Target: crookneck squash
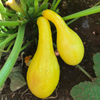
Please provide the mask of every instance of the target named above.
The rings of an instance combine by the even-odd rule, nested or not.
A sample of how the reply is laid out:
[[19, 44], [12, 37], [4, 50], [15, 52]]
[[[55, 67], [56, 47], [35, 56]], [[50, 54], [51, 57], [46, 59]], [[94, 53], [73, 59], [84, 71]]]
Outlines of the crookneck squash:
[[82, 61], [84, 54], [84, 47], [82, 41], [78, 35], [71, 29], [70, 29], [60, 15], [59, 15], [53, 11], [48, 9], [44, 11], [43, 12], [43, 16], [52, 22], [56, 26], [57, 32], [57, 48], [59, 53], [61, 57], [67, 64], [72, 65], [73, 65], [73, 66], [78, 64]]
[[59, 65], [56, 57], [54, 53], [52, 39], [50, 26], [49, 22], [46, 18], [42, 17], [39, 17], [37, 21], [37, 23], [39, 31], [39, 37], [37, 49], [35, 54], [34, 57], [33, 57], [28, 69], [27, 76], [27, 80], [28, 86], [32, 93], [36, 96], [40, 98], [45, 98], [51, 95], [55, 89], [57, 85], [59, 80], [60, 72]]

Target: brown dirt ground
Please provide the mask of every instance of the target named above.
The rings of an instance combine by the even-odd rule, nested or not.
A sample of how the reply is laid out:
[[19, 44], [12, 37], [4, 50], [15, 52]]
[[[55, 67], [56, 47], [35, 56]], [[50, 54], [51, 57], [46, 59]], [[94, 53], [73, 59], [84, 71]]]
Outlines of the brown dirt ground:
[[[88, 16], [83, 17], [78, 19], [78, 20], [68, 26], [71, 28], [75, 31], [77, 32], [77, 33], [81, 38], [84, 44], [85, 48], [85, 53], [83, 61], [79, 64], [92, 76], [95, 77], [93, 69], [93, 61], [92, 59], [94, 54], [95, 54], [98, 52], [100, 52], [100, 13], [96, 14], [95, 14]], [[56, 98], [52, 98], [52, 100], [73, 100], [70, 94], [70, 90], [71, 90], [73, 86], [77, 85], [79, 83], [87, 80], [90, 81], [90, 79], [76, 67], [74, 67], [70, 66], [63, 62], [63, 60], [58, 55], [58, 59], [60, 66], [61, 72], [60, 79], [57, 90], [58, 95]], [[92, 6], [98, 2], [100, 1], [98, 0], [62, 0], [59, 6], [60, 12], [61, 12], [60, 14], [61, 16], [65, 16], [82, 10], [86, 9]], [[0, 99], [3, 96], [7, 96], [7, 100], [39, 100], [39, 98], [35, 97], [28, 89], [28, 91], [24, 93], [25, 90], [28, 88], [27, 85], [20, 89], [14, 92], [11, 92], [10, 88], [9, 90], [9, 86], [10, 82], [8, 78], [4, 89], [0, 95]], [[34, 55], [36, 49], [36, 45], [31, 45], [29, 48], [27, 53], [25, 54], [28, 55]], [[25, 76], [27, 71], [27, 67], [25, 64], [23, 67], [23, 75]], [[51, 95], [54, 97], [56, 96], [56, 91], [53, 91], [55, 92]], [[24, 94], [22, 95], [23, 92]]]

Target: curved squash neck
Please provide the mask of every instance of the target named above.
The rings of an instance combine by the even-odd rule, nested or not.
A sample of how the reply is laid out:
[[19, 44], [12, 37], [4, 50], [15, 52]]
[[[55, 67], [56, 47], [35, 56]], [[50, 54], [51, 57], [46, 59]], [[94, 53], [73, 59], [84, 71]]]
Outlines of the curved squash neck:
[[41, 20], [43, 21], [39, 20], [42, 21], [38, 23], [39, 33], [39, 38], [38, 45], [38, 49], [40, 49], [44, 51], [47, 50], [45, 51], [49, 50], [53, 50], [52, 39], [50, 26], [48, 21], [47, 20], [45, 21]]
[[57, 31], [64, 30], [67, 28], [69, 28], [66, 24], [64, 20], [63, 20], [61, 16], [60, 16], [56, 13], [50, 10], [46, 10], [43, 12], [43, 16], [52, 22], [53, 22], [57, 29]]

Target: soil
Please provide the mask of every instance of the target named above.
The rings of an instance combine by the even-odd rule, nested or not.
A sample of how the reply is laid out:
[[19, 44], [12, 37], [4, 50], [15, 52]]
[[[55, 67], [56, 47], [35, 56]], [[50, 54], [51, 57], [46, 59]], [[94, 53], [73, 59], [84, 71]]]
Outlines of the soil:
[[[92, 14], [94, 15], [87, 16], [80, 18], [68, 26], [72, 29], [79, 35], [82, 40], [84, 44], [85, 49], [85, 53], [84, 58], [80, 64], [92, 77], [96, 77], [95, 76], [93, 68], [93, 55], [100, 51], [100, 13], [96, 13], [98, 14]], [[65, 63], [64, 62], [60, 57], [61, 56], [57, 56], [60, 66], [61, 73], [60, 74], [60, 80], [57, 88], [51, 96], [53, 97], [52, 100], [73, 100], [73, 99], [70, 94], [72, 87], [80, 83], [81, 82], [87, 81], [91, 81], [88, 77], [75, 66], [70, 66]], [[100, 0], [62, 0], [59, 6], [60, 14], [62, 16], [66, 16], [72, 14], [76, 12], [78, 12], [91, 7], [96, 4]], [[20, 89], [14, 92], [11, 91], [9, 87], [10, 82], [8, 78], [5, 84], [5, 86], [3, 90], [0, 95], [0, 100], [2, 96], [7, 98], [7, 100], [39, 100], [40, 99], [36, 97], [30, 92], [31, 91], [26, 89], [28, 89], [27, 85], [26, 85]], [[26, 53], [26, 55], [34, 55], [36, 49], [36, 45], [34, 43], [33, 45], [31, 44], [28, 49]], [[24, 64], [23, 69], [23, 73], [24, 77], [25, 77], [27, 70], [28, 67]], [[24, 91], [27, 90], [26, 92]], [[55, 94], [57, 93], [58, 95]], [[5, 100], [6, 100], [6, 99], [2, 99]], [[54, 37], [55, 39], [55, 36]]]

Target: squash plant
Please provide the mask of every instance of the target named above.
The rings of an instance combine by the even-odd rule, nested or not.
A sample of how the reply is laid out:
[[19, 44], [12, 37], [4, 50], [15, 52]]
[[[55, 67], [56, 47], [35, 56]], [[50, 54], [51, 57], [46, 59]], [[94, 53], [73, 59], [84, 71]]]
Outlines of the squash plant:
[[[13, 47], [9, 56], [5, 63], [2, 67], [0, 71], [0, 89], [2, 85], [3, 85], [12, 69], [15, 63], [20, 52], [27, 47], [28, 44], [32, 42], [33, 44], [34, 37], [33, 35], [33, 39], [28, 42], [27, 44], [22, 47], [23, 39], [26, 38], [25, 31], [26, 25], [31, 22], [35, 23], [34, 24], [33, 30], [34, 32], [37, 27], [36, 22], [38, 17], [42, 16], [43, 10], [50, 9], [57, 13], [60, 13], [58, 8], [57, 7], [59, 4], [61, 0], [53, 0], [53, 1], [50, 7], [48, 7], [49, 5], [49, 0], [20, 0], [20, 2], [15, 0], [6, 0], [3, 2], [7, 3], [5, 4], [11, 7], [10, 11], [6, 5], [5, 8], [1, 0], [0, 1], [0, 58], [2, 57], [2, 53], [8, 51], [13, 45]], [[68, 25], [70, 24], [79, 18], [80, 17], [84, 16], [89, 15], [100, 12], [100, 7], [97, 2], [97, 5], [93, 7], [76, 13], [63, 17], [62, 18], [64, 21], [72, 19], [71, 21], [66, 24]], [[90, 77], [89, 75], [85, 73], [87, 75]], [[4, 49], [8, 48], [7, 49], [7, 50]], [[81, 70], [83, 71], [82, 68]], [[65, 26], [64, 28], [66, 28]], [[80, 66], [79, 68], [81, 68]]]

